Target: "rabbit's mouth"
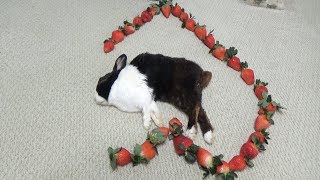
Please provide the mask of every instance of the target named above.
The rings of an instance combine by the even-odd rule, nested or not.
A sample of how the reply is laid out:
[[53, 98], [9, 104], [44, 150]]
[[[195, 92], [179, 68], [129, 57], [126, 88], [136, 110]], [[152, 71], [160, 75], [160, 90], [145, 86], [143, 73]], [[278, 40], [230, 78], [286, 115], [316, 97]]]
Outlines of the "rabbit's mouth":
[[107, 100], [106, 99], [102, 97], [96, 92], [95, 96], [95, 100], [98, 105], [107, 106], [108, 104]]

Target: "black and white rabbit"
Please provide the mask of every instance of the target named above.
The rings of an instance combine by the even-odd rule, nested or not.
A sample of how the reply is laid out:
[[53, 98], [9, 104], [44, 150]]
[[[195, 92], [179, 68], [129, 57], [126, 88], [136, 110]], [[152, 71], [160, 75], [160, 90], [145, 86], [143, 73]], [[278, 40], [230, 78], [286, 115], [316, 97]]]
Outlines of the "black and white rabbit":
[[201, 104], [202, 98], [202, 91], [209, 83], [212, 77], [211, 72], [205, 71], [197, 64], [183, 58], [175, 58], [164, 56], [160, 54], [155, 54], [143, 53], [134, 58], [130, 64], [126, 66], [127, 56], [124, 54], [118, 57], [112, 71], [99, 79], [96, 89], [96, 102], [100, 105], [112, 105], [123, 111], [130, 112], [143, 112], [143, 124], [145, 129], [149, 130], [152, 119], [157, 126], [163, 126], [163, 121], [159, 110], [157, 106], [156, 101], [166, 102], [172, 104], [187, 115], [189, 119], [186, 134], [193, 139], [197, 133], [197, 122], [199, 124], [205, 140], [208, 144], [212, 144], [212, 134], [213, 128]]

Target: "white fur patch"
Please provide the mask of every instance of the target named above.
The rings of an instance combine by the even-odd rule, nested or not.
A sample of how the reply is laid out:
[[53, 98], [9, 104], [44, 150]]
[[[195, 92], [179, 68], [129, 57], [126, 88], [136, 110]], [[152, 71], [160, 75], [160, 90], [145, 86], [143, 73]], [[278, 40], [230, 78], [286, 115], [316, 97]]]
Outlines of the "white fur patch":
[[211, 144], [213, 143], [213, 134], [211, 130], [207, 132], [204, 134], [204, 139], [206, 143]]
[[187, 135], [190, 139], [195, 140], [197, 133], [197, 128], [196, 130], [195, 126], [191, 126], [193, 127], [191, 129], [187, 129], [186, 133], [186, 137]]
[[152, 89], [147, 86], [146, 77], [145, 75], [140, 73], [137, 67], [131, 65], [127, 65], [120, 73], [118, 77], [112, 86], [110, 92], [108, 99], [108, 103], [115, 106], [123, 111], [130, 112], [137, 112], [142, 111], [144, 107], [148, 107], [153, 100], [152, 95]]
[[104, 106], [108, 105], [108, 103], [106, 99], [98, 95], [97, 91], [95, 94], [95, 100], [98, 105], [103, 105]]

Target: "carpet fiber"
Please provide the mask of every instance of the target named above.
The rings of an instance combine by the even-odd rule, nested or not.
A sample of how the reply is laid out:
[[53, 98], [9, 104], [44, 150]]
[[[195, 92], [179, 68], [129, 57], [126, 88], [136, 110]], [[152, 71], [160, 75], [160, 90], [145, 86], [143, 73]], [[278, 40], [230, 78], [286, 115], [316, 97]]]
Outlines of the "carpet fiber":
[[[96, 105], [93, 98], [98, 78], [111, 70], [117, 57], [124, 52], [130, 61], [137, 55], [144, 52], [161, 53], [170, 56], [187, 58], [196, 62], [213, 73], [213, 78], [203, 95], [203, 105], [215, 129], [214, 133], [215, 141], [211, 146], [205, 144], [200, 133], [195, 142], [216, 155], [222, 153], [227, 161], [235, 155], [253, 130], [253, 124], [257, 114], [257, 100], [250, 86], [245, 85], [238, 73], [212, 57], [205, 46], [189, 31], [181, 29], [181, 21], [172, 17], [166, 20], [161, 14], [117, 46], [111, 54], [105, 54], [102, 50], [103, 41], [126, 19], [130, 21], [147, 7], [150, 1], [100, 0], [85, 1], [81, 0], [31, 1], [21, 0], [0, 1], [0, 179], [201, 179], [202, 173], [196, 164], [190, 165], [174, 153], [172, 142], [167, 142], [158, 148], [159, 154], [148, 165], [126, 166], [113, 171], [110, 166], [107, 151], [108, 146], [116, 147], [123, 146], [132, 151], [135, 144], [143, 142], [147, 135], [142, 125], [142, 117], [140, 113], [124, 113], [113, 107], [103, 107]], [[253, 160], [255, 167], [238, 173], [240, 179], [315, 179], [319, 177], [320, 158], [319, 149], [319, 113], [320, 66], [319, 55], [320, 37], [319, 2], [315, 0], [309, 1], [295, 0], [286, 5], [286, 9], [281, 11], [249, 6], [241, 1], [227, 0], [205, 0], [201, 1], [185, 0], [179, 2], [187, 11], [192, 13], [200, 24], [206, 24], [208, 29], [214, 29], [214, 36], [227, 47], [234, 46], [239, 50], [238, 56], [255, 70], [256, 77], [269, 83], [269, 91], [273, 98], [288, 109], [274, 116], [275, 125], [269, 129], [271, 139], [266, 151]], [[186, 125], [186, 116], [170, 105], [163, 103], [158, 103], [166, 124], [173, 117], [178, 117]]]

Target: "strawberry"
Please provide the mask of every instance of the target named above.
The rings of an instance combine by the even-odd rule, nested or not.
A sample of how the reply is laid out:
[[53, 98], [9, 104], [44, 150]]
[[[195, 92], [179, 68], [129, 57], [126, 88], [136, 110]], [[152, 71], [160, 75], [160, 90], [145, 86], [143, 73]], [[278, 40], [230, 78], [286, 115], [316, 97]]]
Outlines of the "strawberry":
[[112, 39], [115, 43], [116, 44], [122, 41], [123, 41], [124, 37], [124, 33], [119, 29], [112, 32]]
[[182, 12], [182, 10], [181, 6], [180, 6], [176, 3], [174, 7], [173, 8], [172, 12], [173, 16], [177, 17], [181, 17], [180, 16]]
[[268, 95], [264, 90], [262, 93], [262, 99], [259, 101], [258, 106], [263, 109], [266, 114], [267, 112], [267, 115], [271, 117], [275, 111], [276, 111], [280, 109], [286, 109], [279, 104], [281, 103], [278, 103], [272, 100], [272, 99], [271, 95]]
[[154, 158], [157, 153], [157, 151], [155, 147], [153, 146], [149, 140], [147, 140], [141, 145], [136, 144], [135, 148], [134, 149], [134, 154], [131, 154], [131, 156], [133, 163], [134, 166], [140, 163], [147, 163], [153, 158]]
[[176, 118], [172, 118], [169, 122], [169, 128], [170, 132], [176, 135], [182, 134], [182, 124], [180, 120]]
[[259, 149], [253, 144], [255, 143], [249, 142], [245, 142], [247, 143], [243, 144], [240, 150], [240, 155], [241, 155], [249, 159], [253, 159], [254, 158], [258, 155], [259, 151]]
[[198, 39], [203, 40], [205, 39], [207, 33], [206, 28], [206, 26], [204, 25], [201, 26], [197, 23], [194, 30], [195, 33], [198, 38]]
[[160, 127], [158, 128], [160, 132], [161, 131], [163, 134], [164, 132], [164, 137], [167, 138], [168, 138], [169, 132], [170, 131], [169, 128], [165, 127]]
[[253, 159], [254, 158], [261, 152], [265, 150], [265, 148], [260, 142], [259, 138], [257, 137], [253, 137], [252, 142], [247, 142], [243, 144], [240, 150], [240, 155], [244, 157], [245, 157], [246, 162], [249, 167], [252, 167], [253, 165], [249, 160]]
[[268, 144], [268, 143], [267, 139], [271, 139], [269, 137], [269, 133], [265, 131], [265, 129], [260, 130], [262, 131], [252, 133], [249, 137], [248, 142], [253, 142], [253, 138], [255, 137], [259, 138], [259, 142], [262, 144], [264, 143]]
[[188, 13], [185, 12], [183, 8], [180, 16], [180, 18], [179, 16], [180, 21], [184, 22], [189, 18]]
[[193, 32], [194, 32], [195, 27], [195, 23], [194, 18], [190, 12], [190, 18], [189, 18], [185, 21], [183, 21], [182, 28], [185, 28]]
[[238, 177], [237, 174], [236, 174], [232, 171], [230, 171], [230, 168], [228, 163], [224, 161], [222, 161], [222, 165], [218, 166], [217, 169], [217, 177], [219, 177], [226, 180], [233, 180], [236, 176], [236, 178]]
[[260, 132], [258, 131], [262, 131], [262, 129], [267, 129], [272, 123], [272, 125], [274, 124], [273, 120], [268, 117], [266, 116], [268, 115], [260, 115], [256, 118], [255, 123], [255, 128], [254, 126], [255, 131]]
[[259, 115], [267, 114], [266, 113], [264, 108], [260, 108], [258, 112]]
[[220, 60], [224, 60], [226, 54], [226, 50], [224, 46], [221, 43], [220, 45], [218, 40], [215, 45], [213, 47], [209, 52], [210, 53], [212, 53], [214, 57], [215, 57]]
[[135, 27], [136, 30], [138, 30], [144, 23], [142, 19], [140, 18], [142, 17], [137, 16], [133, 19], [133, 23], [132, 23]]
[[152, 13], [151, 15], [147, 10], [143, 11], [141, 14], [141, 18], [144, 23], [149, 22], [153, 19]]
[[217, 166], [223, 165], [222, 164], [221, 160], [223, 156], [221, 155], [213, 157], [212, 154], [203, 148], [199, 148], [197, 151], [197, 161], [200, 167], [205, 171], [204, 176], [204, 178], [210, 174], [212, 174], [212, 175], [216, 173], [216, 170]]
[[262, 93], [265, 91], [267, 94], [268, 92], [268, 90], [266, 86], [269, 84], [261, 81], [259, 80], [261, 79], [257, 79], [255, 84], [254, 86], [254, 90], [255, 94], [259, 100], [263, 99], [263, 97]]
[[235, 156], [229, 161], [229, 165], [230, 171], [240, 171], [244, 170], [247, 165], [244, 157], [245, 156], [237, 155]]
[[161, 9], [161, 11], [166, 18], [169, 18], [171, 11], [171, 1], [163, 0], [165, 1], [161, 1], [160, 3]]
[[227, 162], [223, 161], [221, 161], [222, 163], [222, 165], [218, 166], [216, 172], [218, 174], [226, 174], [230, 172], [229, 165]]
[[155, 146], [164, 142], [165, 142], [166, 138], [167, 138], [169, 133], [169, 129], [165, 127], [160, 127], [155, 129], [154, 129], [148, 133], [147, 137], [147, 141], [148, 139], [152, 145], [153, 143], [153, 146]]
[[230, 48], [226, 50], [226, 55], [224, 60], [228, 61], [227, 62], [227, 65], [237, 71], [241, 71], [242, 67], [241, 69], [240, 59], [236, 56], [235, 56], [238, 52], [238, 50], [234, 47], [230, 47]]
[[110, 37], [109, 39], [105, 40], [104, 43], [104, 47], [103, 48], [105, 53], [107, 53], [111, 52], [114, 48], [114, 43]]
[[241, 71], [242, 67], [241, 69], [240, 59], [236, 56], [234, 56], [230, 58], [227, 63], [228, 66], [237, 71]]
[[245, 82], [248, 85], [252, 85], [254, 82], [254, 73], [252, 69], [248, 69], [248, 65], [247, 62], [241, 62], [241, 66], [242, 68], [241, 73], [241, 77]]
[[134, 33], [135, 32], [135, 28], [133, 24], [128, 22], [129, 21], [124, 21], [124, 26], [123, 30], [124, 34], [128, 36], [129, 35]]
[[183, 135], [181, 135], [173, 137], [173, 142], [175, 149], [175, 150], [178, 155], [182, 155], [186, 153], [185, 152], [193, 143], [193, 141], [189, 138]]
[[151, 4], [151, 6], [147, 8], [147, 11], [153, 16], [160, 14], [160, 7], [156, 4]]
[[118, 148], [114, 149], [110, 147], [109, 146], [108, 151], [110, 160], [112, 169], [114, 170], [119, 164], [119, 166], [123, 166], [131, 162], [132, 161], [131, 156], [129, 151], [124, 148]]
[[211, 30], [207, 36], [206, 36], [204, 40], [204, 44], [210, 49], [212, 49], [215, 44], [215, 39], [213, 35], [212, 34], [213, 30]]

